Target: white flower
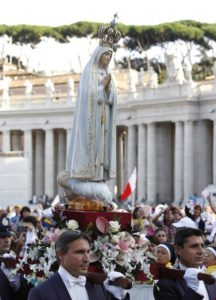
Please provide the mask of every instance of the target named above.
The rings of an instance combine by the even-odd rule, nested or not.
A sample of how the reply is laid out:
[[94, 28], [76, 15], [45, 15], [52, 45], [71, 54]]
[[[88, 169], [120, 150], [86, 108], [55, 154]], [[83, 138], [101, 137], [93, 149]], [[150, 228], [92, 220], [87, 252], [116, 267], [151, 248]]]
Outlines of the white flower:
[[68, 229], [71, 230], [75, 230], [79, 228], [79, 224], [78, 223], [76, 220], [69, 220], [66, 224]]
[[119, 241], [119, 236], [117, 235], [113, 235], [111, 238], [111, 242], [112, 242], [117, 244]]
[[9, 224], [8, 220], [5, 218], [3, 218], [2, 223], [4, 226], [8, 226]]
[[120, 229], [120, 225], [118, 221], [109, 221], [111, 233], [112, 232], [115, 233], [113, 232], [118, 232]]

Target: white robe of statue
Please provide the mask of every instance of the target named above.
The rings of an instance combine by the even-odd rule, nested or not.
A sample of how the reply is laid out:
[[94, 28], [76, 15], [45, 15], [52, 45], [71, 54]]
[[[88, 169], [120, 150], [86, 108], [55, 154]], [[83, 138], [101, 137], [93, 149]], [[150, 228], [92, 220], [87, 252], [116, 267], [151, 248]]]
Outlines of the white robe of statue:
[[[113, 51], [110, 47], [104, 46], [98, 46], [95, 50], [83, 71], [80, 81], [77, 97], [72, 130], [69, 148], [67, 156], [66, 169], [58, 174], [57, 181], [64, 189], [67, 196], [72, 196], [77, 195], [86, 197], [90, 199], [97, 199], [102, 201], [107, 204], [112, 204], [112, 194], [106, 182], [115, 177], [116, 173], [116, 91], [114, 82], [109, 72], [108, 64], [102, 69], [99, 68], [100, 57], [107, 52], [110, 56]], [[104, 83], [109, 77], [109, 85]]]
[[99, 61], [102, 54], [108, 51], [113, 51], [110, 47], [98, 46], [95, 50], [83, 71], [80, 82], [77, 98], [73, 125], [70, 144], [67, 158], [66, 169], [69, 173], [71, 178], [94, 182], [107, 181], [115, 177], [116, 171], [116, 90], [112, 78], [107, 92], [102, 84], [103, 77], [110, 72], [107, 65], [105, 69], [99, 69]]

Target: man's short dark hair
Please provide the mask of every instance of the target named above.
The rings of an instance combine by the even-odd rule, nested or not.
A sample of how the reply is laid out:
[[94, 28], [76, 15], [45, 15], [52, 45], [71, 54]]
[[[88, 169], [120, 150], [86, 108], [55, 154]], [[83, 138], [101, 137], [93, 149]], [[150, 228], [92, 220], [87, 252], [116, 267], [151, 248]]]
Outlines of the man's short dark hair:
[[183, 228], [178, 229], [175, 235], [174, 240], [174, 245], [178, 246], [183, 247], [186, 242], [187, 242], [187, 238], [188, 238], [192, 236], [202, 237], [204, 240], [203, 232], [201, 230], [192, 228], [185, 227], [181, 227]]
[[67, 253], [69, 248], [69, 244], [74, 241], [80, 239], [84, 239], [89, 242], [89, 238], [88, 237], [85, 233], [78, 231], [73, 231], [69, 230], [67, 231], [66, 231], [61, 234], [56, 242], [55, 247], [56, 252], [60, 252], [64, 254], [66, 254]]

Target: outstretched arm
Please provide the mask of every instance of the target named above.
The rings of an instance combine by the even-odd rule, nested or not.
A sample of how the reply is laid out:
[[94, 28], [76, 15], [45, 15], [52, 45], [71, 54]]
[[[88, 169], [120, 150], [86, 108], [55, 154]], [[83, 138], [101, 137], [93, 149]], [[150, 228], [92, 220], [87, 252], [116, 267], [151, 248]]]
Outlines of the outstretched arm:
[[215, 207], [212, 201], [211, 196], [212, 195], [208, 195], [207, 199], [212, 210], [216, 215], [216, 205]]

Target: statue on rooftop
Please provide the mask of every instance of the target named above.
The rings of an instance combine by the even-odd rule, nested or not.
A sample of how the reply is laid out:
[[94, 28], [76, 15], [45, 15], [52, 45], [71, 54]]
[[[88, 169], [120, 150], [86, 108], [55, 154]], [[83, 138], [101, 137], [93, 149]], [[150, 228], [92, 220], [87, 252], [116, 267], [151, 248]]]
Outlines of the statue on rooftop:
[[183, 67], [179, 57], [177, 53], [173, 51], [168, 51], [166, 52], [165, 53], [165, 64], [167, 69], [168, 77], [168, 83], [172, 83], [183, 84], [185, 81]]
[[32, 83], [28, 80], [27, 79], [24, 83], [25, 90], [25, 94], [28, 98], [29, 97], [32, 95]]
[[49, 97], [49, 98], [53, 98], [54, 92], [55, 92], [55, 88], [54, 84], [51, 79], [48, 79], [46, 83], [45, 82], [46, 92]]

